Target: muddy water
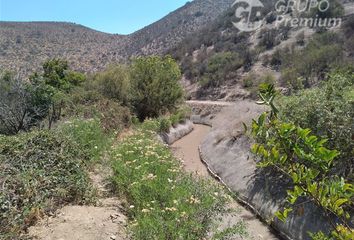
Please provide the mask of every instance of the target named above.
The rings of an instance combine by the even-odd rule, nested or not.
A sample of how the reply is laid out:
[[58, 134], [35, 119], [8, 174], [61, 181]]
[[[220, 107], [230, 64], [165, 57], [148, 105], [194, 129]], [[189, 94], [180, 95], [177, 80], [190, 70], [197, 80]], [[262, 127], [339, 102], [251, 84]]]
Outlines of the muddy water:
[[199, 154], [199, 146], [205, 137], [209, 132], [211, 128], [209, 126], [201, 125], [194, 125], [194, 130], [189, 134], [183, 138], [177, 141], [171, 146], [176, 157], [180, 159], [184, 162], [184, 166], [186, 171], [196, 173], [202, 176], [208, 176], [209, 174], [205, 165], [201, 162]]

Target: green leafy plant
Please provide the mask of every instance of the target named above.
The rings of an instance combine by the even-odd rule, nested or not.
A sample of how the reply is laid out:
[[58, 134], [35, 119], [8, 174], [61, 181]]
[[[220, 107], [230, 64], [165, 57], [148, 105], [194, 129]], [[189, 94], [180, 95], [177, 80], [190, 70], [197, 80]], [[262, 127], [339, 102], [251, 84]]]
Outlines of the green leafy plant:
[[[260, 116], [257, 121], [253, 119], [252, 128], [252, 134], [257, 142], [252, 147], [252, 152], [259, 156], [261, 160], [257, 165], [262, 168], [271, 168], [285, 176], [292, 181], [293, 186], [292, 189], [287, 191], [287, 205], [283, 210], [275, 213], [279, 220], [284, 221], [293, 210], [293, 206], [297, 205], [305, 199], [311, 201], [321, 209], [332, 227], [331, 239], [353, 239], [354, 233], [350, 223], [351, 216], [348, 210], [353, 206], [354, 190], [354, 186], [345, 179], [331, 174], [334, 159], [339, 156], [339, 152], [335, 150], [330, 150], [325, 147], [326, 139], [321, 139], [311, 134], [311, 130], [302, 128], [292, 123], [284, 122], [278, 119], [278, 110], [274, 103], [276, 93], [273, 86], [269, 85], [262, 85], [260, 95], [261, 100], [259, 104], [270, 106], [271, 111]], [[314, 235], [314, 239], [324, 233], [319, 233]]]
[[116, 100], [124, 105], [129, 105], [130, 81], [129, 71], [126, 65], [111, 65], [106, 70], [95, 75], [94, 80], [95, 84], [96, 84], [95, 88], [104, 96], [110, 99]]
[[354, 127], [353, 123], [354, 115], [354, 99], [351, 94], [354, 84], [354, 75], [350, 72], [340, 70], [332, 72], [322, 84], [318, 87], [298, 92], [298, 93], [291, 96], [281, 97], [278, 102], [280, 111], [279, 118], [285, 121], [292, 122], [303, 128], [311, 128], [315, 135], [328, 139], [326, 146], [340, 151], [341, 155], [337, 157], [333, 163], [335, 172], [341, 176], [354, 179], [354, 161], [353, 156], [354, 142], [351, 140], [354, 135]]
[[183, 98], [183, 92], [182, 88], [178, 82], [180, 80], [181, 74], [178, 64], [169, 56], [163, 58], [155, 56], [149, 57], [141, 57], [134, 60], [131, 67], [132, 95], [132, 104], [136, 113], [140, 120], [150, 117], [157, 117], [175, 109], [178, 104]]
[[159, 132], [162, 133], [169, 133], [170, 129], [172, 125], [171, 121], [170, 120], [170, 119], [163, 117], [159, 120]]

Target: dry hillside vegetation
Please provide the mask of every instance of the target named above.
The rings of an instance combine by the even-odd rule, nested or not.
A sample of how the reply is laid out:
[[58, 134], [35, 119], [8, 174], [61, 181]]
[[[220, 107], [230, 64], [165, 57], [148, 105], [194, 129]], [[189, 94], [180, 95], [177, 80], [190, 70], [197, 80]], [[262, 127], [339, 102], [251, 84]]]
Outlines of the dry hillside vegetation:
[[160, 20], [130, 35], [120, 35], [103, 33], [72, 23], [38, 22], [25, 23], [15, 22], [0, 22], [0, 68], [5, 69], [16, 70], [21, 69], [25, 71], [31, 72], [39, 69], [42, 63], [47, 59], [57, 57], [67, 59], [74, 69], [87, 72], [95, 72], [103, 69], [111, 63], [129, 59], [131, 56], [145, 54], [161, 54], [181, 41], [188, 34], [197, 30], [213, 21], [217, 16], [231, 6], [232, 0], [195, 0], [176, 10]]

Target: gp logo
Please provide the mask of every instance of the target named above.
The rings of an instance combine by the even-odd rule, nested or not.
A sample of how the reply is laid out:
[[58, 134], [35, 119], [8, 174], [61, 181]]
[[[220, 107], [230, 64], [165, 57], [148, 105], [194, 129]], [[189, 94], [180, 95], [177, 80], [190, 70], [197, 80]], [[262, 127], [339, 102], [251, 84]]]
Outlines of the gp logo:
[[[242, 32], [249, 32], [254, 31], [260, 28], [262, 24], [261, 13], [261, 9], [265, 7], [264, 6], [262, 2], [258, 0], [236, 0], [232, 5], [234, 8], [236, 5], [235, 15], [238, 20], [237, 22], [233, 22], [233, 25]], [[252, 16], [256, 16], [257, 21], [252, 21]]]

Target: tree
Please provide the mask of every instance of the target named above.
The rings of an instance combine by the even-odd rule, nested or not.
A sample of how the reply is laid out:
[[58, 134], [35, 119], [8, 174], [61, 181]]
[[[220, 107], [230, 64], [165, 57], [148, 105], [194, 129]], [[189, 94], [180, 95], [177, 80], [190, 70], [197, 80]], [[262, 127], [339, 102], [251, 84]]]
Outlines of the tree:
[[48, 118], [48, 127], [51, 128], [52, 124], [60, 119], [65, 102], [66, 98], [66, 94], [70, 92], [73, 88], [81, 85], [86, 79], [85, 75], [81, 73], [70, 70], [67, 61], [60, 59], [53, 59], [46, 61], [43, 65], [43, 74], [34, 73], [30, 78], [31, 84], [31, 90], [36, 102], [41, 105], [43, 109], [46, 109], [46, 115]]
[[77, 86], [84, 82], [86, 78], [83, 74], [78, 72], [70, 71], [69, 66], [66, 60], [58, 59], [53, 59], [46, 61], [43, 65], [43, 74], [42, 76], [46, 84], [51, 86], [59, 90], [69, 92], [72, 87]]
[[149, 57], [141, 57], [134, 60], [131, 69], [132, 93], [132, 103], [137, 115], [140, 120], [143, 120], [148, 117], [156, 117], [169, 111], [174, 109], [177, 103], [183, 99], [183, 91], [178, 82], [182, 76], [178, 64], [169, 56], [164, 57], [152, 56]]

